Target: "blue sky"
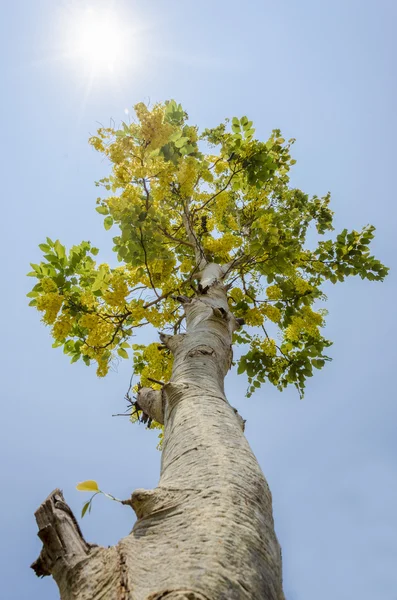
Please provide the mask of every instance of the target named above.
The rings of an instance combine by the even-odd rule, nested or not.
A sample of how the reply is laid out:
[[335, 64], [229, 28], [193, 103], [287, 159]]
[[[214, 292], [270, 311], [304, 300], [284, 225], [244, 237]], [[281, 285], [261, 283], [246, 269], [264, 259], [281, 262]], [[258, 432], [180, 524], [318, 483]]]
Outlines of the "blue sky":
[[[30, 263], [40, 260], [37, 245], [47, 236], [60, 239], [68, 246], [87, 238], [102, 248], [105, 261], [112, 242], [94, 208], [97, 191], [93, 182], [106, 174], [107, 166], [86, 142], [98, 124], [125, 118], [124, 109], [142, 100], [178, 99], [200, 127], [215, 125], [225, 117], [249, 115], [263, 138], [276, 126], [288, 137], [296, 137], [293, 184], [312, 194], [332, 192], [337, 228], [358, 228], [370, 222], [378, 227], [373, 252], [393, 270], [383, 285], [352, 279], [343, 285], [329, 287], [327, 334], [333, 341], [333, 362], [309, 382], [304, 402], [292, 390], [281, 394], [268, 384], [249, 400], [244, 399], [245, 377], [228, 376], [229, 399], [247, 420], [247, 435], [273, 491], [276, 527], [283, 550], [286, 600], [397, 600], [397, 465], [395, 369], [396, 220], [394, 175], [396, 128], [395, 28], [397, 5], [394, 1], [314, 0], [183, 2], [174, 0], [114, 1], [112, 9], [128, 30], [124, 53], [112, 76], [101, 70], [91, 81], [85, 62], [64, 56], [67, 15], [85, 5], [85, 1], [17, 0], [3, 7], [0, 28], [2, 91], [0, 99], [3, 135], [1, 168], [4, 209], [0, 222], [2, 262], [1, 326], [2, 410], [0, 443], [2, 494], [0, 564], [3, 598], [55, 600], [59, 594], [51, 579], [37, 580], [28, 567], [40, 552], [33, 512], [54, 487], [60, 487], [77, 514], [86, 496], [74, 490], [76, 482], [92, 477], [117, 497], [126, 497], [137, 487], [154, 487], [158, 480], [160, 454], [156, 449], [156, 434], [110, 415], [122, 411], [131, 368], [126, 363], [104, 380], [98, 380], [93, 369], [70, 364], [60, 350], [52, 350], [49, 335], [25, 297], [32, 280], [25, 278]], [[109, 545], [131, 530], [132, 512], [100, 498], [82, 525], [88, 541]], [[99, 10], [104, 4], [91, 2]]]

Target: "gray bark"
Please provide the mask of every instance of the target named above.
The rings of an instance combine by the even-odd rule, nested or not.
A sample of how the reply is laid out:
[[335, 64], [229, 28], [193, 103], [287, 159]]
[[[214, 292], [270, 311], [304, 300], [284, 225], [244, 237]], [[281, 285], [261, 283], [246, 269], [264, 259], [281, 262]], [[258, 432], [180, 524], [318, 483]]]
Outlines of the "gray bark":
[[206, 265], [199, 277], [207, 292], [184, 304], [187, 326], [186, 334], [161, 338], [174, 354], [172, 379], [158, 393], [146, 388], [140, 391], [138, 402], [145, 412], [165, 425], [160, 481], [154, 490], [137, 489], [128, 501], [138, 517], [132, 532], [115, 546], [108, 549], [87, 544], [83, 539], [77, 523], [58, 489], [45, 501], [36, 514], [43, 551], [33, 567], [38, 575], [52, 575], [58, 584], [62, 600], [228, 600], [284, 600], [281, 572], [281, 552], [274, 530], [271, 495], [268, 485], [243, 433], [243, 423], [224, 395], [224, 379], [232, 362], [232, 333], [240, 325], [229, 310], [223, 279], [225, 269], [216, 265]]

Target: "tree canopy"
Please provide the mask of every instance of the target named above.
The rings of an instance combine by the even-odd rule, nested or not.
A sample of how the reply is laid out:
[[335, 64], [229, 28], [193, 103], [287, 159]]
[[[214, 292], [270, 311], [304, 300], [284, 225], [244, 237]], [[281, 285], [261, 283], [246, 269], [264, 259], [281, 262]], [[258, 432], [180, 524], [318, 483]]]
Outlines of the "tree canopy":
[[114, 251], [120, 265], [96, 264], [97, 249], [86, 240], [67, 251], [61, 243], [48, 238], [40, 247], [44, 254], [41, 264], [32, 264], [31, 276], [38, 280], [29, 294], [31, 304], [41, 312], [44, 323], [51, 327], [55, 347], [61, 346], [72, 362], [82, 359], [87, 365], [96, 361], [98, 376], [105, 376], [113, 361], [133, 355], [133, 372], [142, 385], [148, 385], [148, 377], [166, 382], [171, 374], [172, 354], [157, 342], [146, 345], [135, 343], [136, 330], [148, 324], [169, 333], [183, 332], [184, 312], [177, 297], [205, 293], [205, 289], [197, 289], [196, 276], [205, 264], [213, 262], [223, 265], [231, 311], [246, 324], [234, 334], [234, 343], [242, 346], [242, 355], [238, 362], [238, 373], [247, 373], [249, 395], [267, 380], [281, 390], [289, 384], [295, 385], [302, 396], [306, 379], [331, 359], [325, 354], [332, 343], [323, 336], [326, 312], [320, 305], [326, 298], [322, 290], [325, 282], [343, 282], [348, 275], [359, 275], [362, 279], [383, 280], [389, 270], [371, 255], [369, 247], [375, 228], [369, 224], [360, 231], [345, 229], [333, 237], [333, 213], [330, 207], [330, 195], [312, 197], [290, 186], [289, 171], [296, 161], [290, 156], [293, 139], [286, 141], [276, 129], [267, 141], [256, 140], [253, 124], [245, 115], [201, 132], [188, 122], [188, 116], [181, 105], [172, 100], [149, 108], [142, 103], [135, 105], [136, 119], [117, 128], [102, 128], [88, 141], [110, 161], [111, 173], [96, 184], [105, 190], [104, 197], [98, 198], [96, 210], [103, 218], [106, 231], [115, 226]]

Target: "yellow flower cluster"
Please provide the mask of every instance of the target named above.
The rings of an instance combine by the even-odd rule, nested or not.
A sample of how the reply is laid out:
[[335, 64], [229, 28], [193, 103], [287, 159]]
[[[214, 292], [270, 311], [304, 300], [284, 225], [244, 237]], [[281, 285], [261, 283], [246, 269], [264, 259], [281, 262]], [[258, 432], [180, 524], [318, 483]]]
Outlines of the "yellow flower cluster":
[[227, 227], [235, 231], [239, 231], [240, 229], [237, 220], [234, 215], [229, 213], [229, 214], [226, 215], [226, 219]]
[[110, 159], [114, 164], [118, 164], [122, 162], [124, 160], [125, 154], [125, 153], [119, 143], [115, 142], [111, 144], [111, 145], [107, 150], [107, 152], [106, 152]]
[[184, 130], [184, 135], [188, 137], [191, 143], [192, 142], [196, 142], [198, 139], [198, 128], [195, 126], [187, 126]]
[[215, 201], [215, 205], [213, 207], [213, 212], [215, 217], [217, 221], [221, 221], [224, 215], [230, 208], [230, 196], [228, 192], [225, 191], [220, 193], [217, 197]]
[[181, 161], [178, 171], [177, 175], [177, 179], [180, 186], [180, 190], [183, 197], [188, 197], [192, 196], [195, 184], [196, 184], [198, 176], [198, 162], [193, 158], [189, 157]]
[[143, 386], [160, 387], [146, 379], [149, 377], [162, 381], [167, 381], [170, 379], [172, 370], [172, 355], [163, 351], [158, 349], [158, 343], [151, 343], [143, 350], [143, 358], [146, 364], [141, 374], [141, 383]]
[[244, 314], [244, 318], [247, 325], [252, 326], [258, 326], [263, 324], [264, 317], [260, 310], [258, 308], [254, 307], [254, 308], [250, 309]]
[[86, 354], [93, 358], [97, 358], [97, 353], [96, 348], [102, 347], [109, 343], [114, 332], [114, 326], [98, 314], [84, 314], [79, 320], [79, 325], [88, 330], [86, 341], [87, 345], [93, 348], [87, 348]]
[[49, 292], [42, 295], [38, 296], [36, 305], [38, 310], [44, 312], [43, 321], [48, 324], [53, 324], [62, 305], [64, 297], [56, 292]]
[[42, 288], [45, 293], [54, 292], [58, 289], [56, 284], [53, 279], [52, 279], [48, 277], [45, 277], [41, 279], [41, 286]]
[[124, 277], [120, 272], [115, 272], [111, 277], [110, 285], [107, 291], [103, 292], [103, 298], [110, 306], [123, 308], [126, 303], [126, 298], [129, 292], [128, 286]]
[[213, 253], [218, 256], [222, 260], [229, 260], [229, 252], [233, 249], [238, 248], [241, 244], [241, 239], [237, 236], [227, 231], [222, 237], [218, 238], [209, 238], [205, 239], [204, 245], [206, 250]]
[[128, 309], [131, 313], [132, 318], [135, 323], [139, 323], [141, 320], [146, 319], [146, 313], [147, 309], [144, 308], [144, 301], [142, 300], [133, 299], [132, 301], [128, 303]]
[[162, 313], [156, 306], [154, 306], [147, 309], [145, 309], [145, 317], [148, 322], [156, 328], [160, 328], [164, 326], [167, 322]]
[[144, 140], [148, 143], [148, 147], [152, 150], [164, 146], [168, 141], [174, 130], [173, 126], [164, 122], [164, 107], [158, 105], [154, 106], [153, 110], [150, 112], [144, 103], [139, 103], [134, 108], [141, 125], [141, 133]]
[[109, 360], [105, 356], [101, 356], [96, 359], [98, 365], [96, 373], [98, 377], [105, 377], [107, 374], [109, 370]]
[[281, 313], [279, 309], [277, 307], [269, 305], [263, 305], [262, 309], [261, 309], [263, 313], [267, 318], [273, 322], [277, 323], [279, 322], [281, 317]]
[[320, 312], [316, 312], [312, 310], [309, 306], [304, 306], [301, 311], [307, 323], [312, 323], [317, 326], [322, 326], [323, 324], [323, 316]]
[[100, 152], [104, 152], [105, 150], [105, 148], [103, 142], [100, 138], [96, 136], [93, 136], [89, 138], [89, 144], [93, 146], [95, 150], [99, 151]]
[[243, 300], [245, 296], [242, 290], [241, 289], [236, 287], [237, 288], [233, 288], [229, 293], [230, 296], [235, 302], [239, 302]]
[[161, 287], [165, 291], [166, 284], [169, 282], [176, 261], [172, 255], [167, 258], [163, 259], [157, 259], [150, 261], [149, 266], [150, 273], [151, 277], [151, 281], [146, 271], [145, 271], [144, 275], [140, 278], [140, 282], [147, 286], [148, 288], [152, 288], [151, 282], [152, 281], [156, 287]]
[[227, 161], [223, 160], [217, 160], [214, 167], [214, 170], [216, 174], [220, 174], [228, 170], [229, 168]]
[[213, 173], [209, 169], [205, 167], [200, 170], [200, 178], [204, 181], [208, 183], [212, 183], [214, 181], [214, 177]]
[[[117, 179], [123, 185], [130, 183], [132, 178], [133, 174], [130, 169], [128, 164], [124, 161], [119, 164], [117, 164], [114, 168], [114, 173]], [[136, 172], [134, 172], [135, 177], [136, 176]]]
[[294, 282], [295, 288], [298, 293], [299, 294], [303, 295], [304, 294], [312, 289], [311, 285], [305, 280], [301, 278], [297, 278]]
[[272, 357], [276, 356], [277, 351], [276, 346], [275, 340], [266, 338], [267, 339], [264, 339], [260, 346], [261, 350], [263, 351], [266, 356]]
[[181, 263], [180, 262], [179, 271], [182, 273], [188, 273], [192, 271], [194, 264], [194, 262], [193, 257], [184, 257]]
[[276, 285], [271, 285], [266, 289], [266, 293], [267, 297], [271, 300], [277, 300], [281, 298], [282, 294], [281, 289]]
[[70, 315], [63, 313], [55, 322], [52, 329], [52, 334], [55, 340], [60, 341], [64, 341], [67, 336], [70, 332], [72, 328], [74, 323], [74, 319]]
[[263, 215], [256, 221], [258, 227], [264, 231], [264, 232], [268, 232], [269, 228], [271, 227], [273, 218], [271, 214], [268, 213]]
[[319, 332], [319, 328], [323, 323], [323, 318], [321, 314], [314, 312], [310, 307], [304, 306], [301, 311], [301, 315], [292, 317], [290, 325], [285, 329], [285, 338], [291, 341], [298, 341], [301, 334], [305, 332], [312, 337], [318, 338], [320, 334]]
[[95, 296], [91, 291], [87, 290], [86, 290], [81, 294], [80, 299], [80, 301], [83, 306], [87, 308], [92, 309], [97, 305], [97, 301]]
[[320, 273], [324, 271], [324, 265], [322, 262], [318, 261], [313, 261], [311, 264], [312, 268], [317, 272]]

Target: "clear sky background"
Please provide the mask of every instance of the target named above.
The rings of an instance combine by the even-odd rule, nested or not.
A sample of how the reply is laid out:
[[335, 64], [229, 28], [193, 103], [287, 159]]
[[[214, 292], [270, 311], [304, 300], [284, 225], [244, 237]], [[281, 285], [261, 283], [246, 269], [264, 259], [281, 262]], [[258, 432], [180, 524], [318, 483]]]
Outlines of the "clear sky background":
[[[227, 381], [229, 399], [247, 420], [246, 434], [272, 488], [276, 528], [283, 550], [286, 600], [397, 600], [396, 321], [396, 186], [396, 0], [366, 0], [194, 1], [166, 0], [114, 1], [113, 9], [128, 31], [123, 56], [112, 75], [103, 68], [93, 79], [84, 61], [64, 56], [68, 16], [86, 5], [84, 0], [15, 0], [2, 8], [0, 33], [2, 144], [0, 165], [2, 182], [1, 253], [1, 508], [0, 565], [1, 597], [8, 600], [55, 600], [59, 594], [52, 579], [38, 580], [28, 566], [41, 551], [33, 512], [54, 487], [60, 487], [77, 515], [87, 495], [74, 491], [77, 481], [95, 478], [104, 490], [124, 499], [137, 487], [156, 487], [160, 461], [156, 433], [110, 415], [124, 410], [131, 366], [125, 362], [104, 380], [96, 379], [95, 369], [70, 363], [60, 350], [52, 350], [49, 334], [25, 297], [33, 280], [25, 277], [30, 263], [41, 259], [37, 246], [47, 235], [69, 246], [86, 238], [102, 249], [102, 260], [110, 259], [111, 238], [94, 209], [97, 192], [94, 181], [107, 174], [107, 165], [86, 142], [99, 123], [119, 122], [137, 101], [175, 99], [183, 104], [193, 122], [203, 127], [216, 125], [225, 117], [248, 115], [264, 139], [277, 126], [287, 138], [296, 137], [293, 184], [314, 195], [332, 191], [337, 230], [376, 224], [375, 254], [393, 269], [384, 284], [355, 280], [328, 288], [327, 336], [335, 341], [330, 353], [335, 360], [309, 381], [304, 402], [291, 390], [282, 394], [268, 384], [248, 400], [244, 398], [246, 380], [231, 372]], [[81, 525], [88, 541], [110, 546], [130, 531], [134, 520], [130, 509], [99, 498]], [[144, 339], [156, 339], [149, 331]]]

